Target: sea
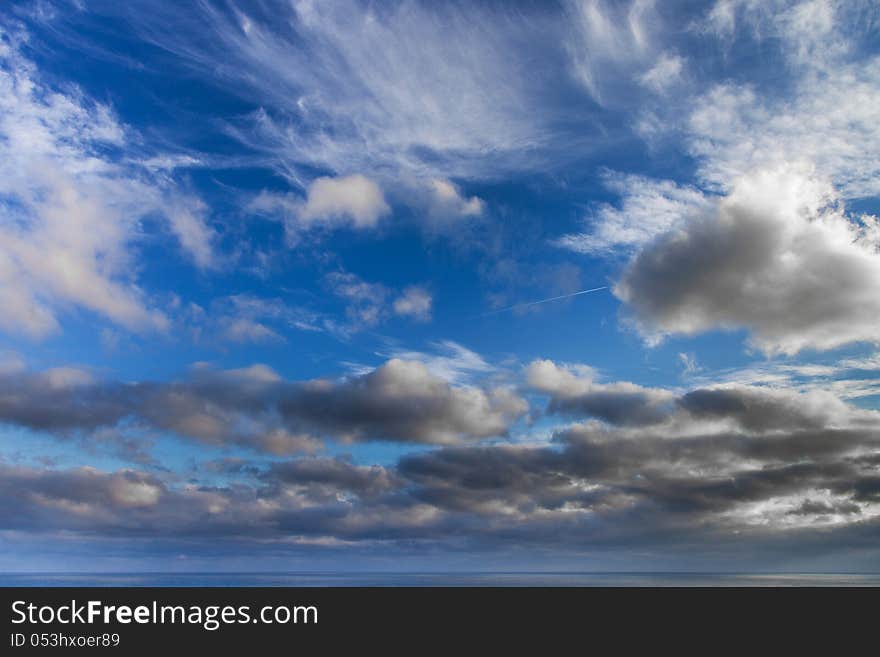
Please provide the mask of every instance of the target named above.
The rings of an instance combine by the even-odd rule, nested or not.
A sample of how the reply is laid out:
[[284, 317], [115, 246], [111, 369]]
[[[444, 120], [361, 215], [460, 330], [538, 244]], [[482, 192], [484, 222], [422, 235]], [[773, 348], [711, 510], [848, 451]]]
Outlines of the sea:
[[142, 573], [0, 573], [0, 587], [875, 587], [880, 586], [880, 573], [861, 574], [843, 573], [722, 573], [668, 572], [441, 572], [419, 573], [389, 572], [326, 572], [270, 573], [248, 572], [182, 573], [146, 572]]

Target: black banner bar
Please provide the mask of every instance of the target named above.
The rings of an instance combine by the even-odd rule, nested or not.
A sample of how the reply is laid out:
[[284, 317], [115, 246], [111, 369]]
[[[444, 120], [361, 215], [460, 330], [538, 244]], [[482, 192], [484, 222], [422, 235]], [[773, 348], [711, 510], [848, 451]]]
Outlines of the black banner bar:
[[[755, 589], [391, 588], [1, 588], [5, 634], [1, 654], [15, 655], [36, 651], [87, 650], [124, 655], [185, 648], [277, 654], [303, 650], [337, 651], [358, 646], [369, 654], [409, 649], [409, 655], [441, 649], [463, 652], [477, 640], [501, 647], [547, 651], [576, 648], [579, 654], [599, 652], [599, 645], [615, 646], [615, 652], [647, 647], [673, 649], [702, 646], [707, 650], [736, 647], [751, 650], [770, 641], [783, 648], [806, 642], [813, 648], [823, 645], [837, 652], [859, 640], [872, 640], [878, 597], [877, 589]], [[715, 645], [703, 643], [707, 635]]]

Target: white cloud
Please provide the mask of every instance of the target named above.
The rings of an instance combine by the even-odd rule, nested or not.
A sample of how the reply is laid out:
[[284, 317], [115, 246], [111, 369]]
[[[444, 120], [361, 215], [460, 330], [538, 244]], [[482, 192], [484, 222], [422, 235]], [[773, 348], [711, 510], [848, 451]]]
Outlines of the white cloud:
[[804, 79], [793, 98], [773, 101], [760, 97], [752, 87], [726, 84], [720, 85], [698, 100], [688, 124], [689, 149], [700, 159], [700, 174], [707, 184], [717, 189], [728, 189], [734, 178], [755, 168], [802, 160], [814, 162], [819, 172], [830, 177], [846, 197], [874, 196], [880, 194], [880, 116], [880, 58], [838, 69], [828, 77]]
[[290, 330], [327, 333], [339, 339], [346, 340], [350, 337], [350, 329], [329, 316], [305, 307], [294, 305], [280, 298], [265, 298], [244, 294], [215, 298], [206, 310], [194, 304], [183, 310], [178, 320], [187, 327], [195, 341], [250, 343], [282, 343], [286, 341], [285, 335]]
[[[666, 83], [680, 82], [678, 93], [663, 95], [663, 102], [643, 102], [634, 128], [655, 148], [666, 137], [683, 144], [686, 152], [697, 160], [697, 187], [633, 176], [606, 175], [606, 185], [621, 195], [619, 206], [601, 205], [587, 219], [588, 231], [561, 237], [559, 245], [590, 254], [626, 251], [642, 245], [706, 207], [705, 191], [727, 193], [740, 177], [760, 169], [780, 168], [803, 162], [812, 164], [818, 175], [831, 179], [842, 198], [880, 196], [880, 57], [870, 55], [871, 26], [880, 21], [880, 12], [875, 3], [856, 2], [724, 0], [717, 2], [702, 21], [689, 26], [727, 63], [740, 63], [743, 53], [760, 48], [768, 51], [767, 71], [740, 67], [728, 81], [717, 83], [718, 77], [701, 78], [699, 70], [686, 79], [682, 74], [684, 63], [642, 23], [638, 32], [625, 18], [631, 14], [644, 17], [654, 10], [649, 6], [624, 5], [612, 8], [600, 2], [583, 2], [578, 5], [596, 36], [596, 48], [607, 50], [618, 68], [638, 69], [638, 53], [650, 52], [651, 68], [643, 68], [637, 79], [660, 92]], [[625, 48], [636, 41], [635, 33], [644, 34], [639, 47]]]
[[150, 157], [139, 163], [151, 171], [162, 172], [168, 172], [180, 168], [189, 168], [202, 166], [206, 163], [198, 158], [190, 155], [180, 154], [164, 154]]
[[581, 364], [559, 364], [549, 360], [535, 360], [528, 365], [525, 372], [527, 384], [533, 389], [556, 396], [561, 399], [574, 399], [591, 395], [610, 393], [622, 395], [641, 394], [652, 397], [657, 403], [672, 399], [673, 393], [667, 390], [647, 388], [627, 381], [600, 382], [598, 372], [590, 366]]
[[[760, 2], [718, 1], [701, 27], [728, 58], [739, 57], [738, 48], [773, 50], [773, 77], [759, 70], [746, 81], [726, 81], [701, 92], [689, 78], [683, 100], [671, 97], [668, 107], [645, 110], [638, 125], [653, 138], [663, 134], [682, 138], [688, 153], [696, 158], [699, 188], [630, 177], [619, 181], [620, 206], [599, 206], [586, 232], [562, 237], [559, 244], [585, 253], [609, 253], [641, 248], [615, 289], [619, 297], [630, 304], [636, 326], [650, 342], [669, 334], [690, 335], [712, 329], [746, 329], [752, 345], [770, 354], [832, 348], [853, 342], [876, 341], [880, 274], [877, 251], [879, 225], [876, 218], [846, 213], [841, 199], [880, 196], [880, 58], [870, 54], [871, 27], [880, 17], [876, 3], [796, 2]], [[857, 381], [835, 384], [861, 396], [872, 387]], [[727, 194], [722, 200], [706, 194], [707, 190]]]
[[399, 293], [380, 283], [366, 281], [350, 272], [339, 271], [326, 274], [323, 281], [334, 295], [346, 302], [346, 313], [349, 331], [355, 331], [375, 326], [389, 318], [392, 314], [418, 321], [430, 321], [433, 301], [431, 294], [422, 286], [409, 286]]
[[795, 390], [800, 392], [819, 391], [829, 391], [842, 399], [854, 399], [880, 395], [880, 379], [876, 376], [880, 368], [880, 355], [868, 352], [865, 356], [828, 360], [824, 362], [812, 362], [799, 359], [795, 362], [775, 358], [754, 362], [741, 367], [705, 372], [700, 368], [688, 378], [689, 384], [704, 387], [729, 384]]
[[[439, 3], [395, 3], [369, 6], [354, 0], [330, 3], [301, 0], [267, 8], [256, 6], [228, 11], [215, 5], [180, 3], [130, 17], [142, 37], [170, 51], [209, 74], [213, 81], [248, 99], [259, 98], [261, 109], [228, 130], [249, 146], [278, 158], [278, 172], [297, 184], [315, 168], [342, 175], [364, 171], [381, 180], [396, 180], [401, 173], [419, 178], [496, 178], [501, 170], [535, 169], [537, 150], [560, 141], [554, 128], [568, 111], [562, 107], [536, 109], [535, 99], [545, 97], [547, 88], [560, 81], [549, 73], [558, 65], [559, 45], [566, 26], [557, 13], [518, 7]], [[204, 38], [195, 39], [184, 30], [194, 25]], [[542, 34], [547, 40], [536, 48], [535, 34]], [[184, 28], [167, 30], [168, 23]]]
[[620, 208], [609, 204], [601, 204], [586, 221], [589, 231], [562, 236], [555, 242], [560, 246], [582, 253], [597, 254], [608, 254], [641, 246], [695, 212], [705, 208], [710, 201], [701, 191], [693, 187], [678, 184], [673, 181], [652, 179], [641, 176], [606, 172], [603, 177], [606, 188], [618, 193], [622, 198]]
[[351, 222], [355, 228], [368, 228], [376, 225], [380, 217], [389, 213], [390, 209], [379, 186], [371, 180], [359, 174], [335, 178], [323, 177], [315, 180], [309, 185], [306, 202], [298, 214], [301, 221], [307, 224], [325, 221], [329, 222], [340, 221]]
[[691, 376], [702, 369], [696, 357], [693, 353], [681, 352], [678, 355], [679, 362], [682, 368], [682, 374], [686, 377]]
[[691, 153], [700, 159], [700, 175], [707, 185], [726, 191], [736, 177], [758, 168], [805, 160], [814, 163], [819, 174], [830, 177], [845, 198], [880, 195], [880, 58], [867, 54], [860, 45], [871, 42], [880, 13], [876, 3], [855, 1], [846, 3], [815, 0], [800, 2], [724, 1], [716, 4], [703, 27], [726, 39], [735, 34], [754, 38], [749, 47], [778, 48], [786, 67], [780, 74], [791, 91], [780, 94], [776, 77], [765, 93], [758, 75], [752, 83], [723, 82], [698, 97], [684, 129]]
[[680, 74], [684, 64], [683, 58], [662, 51], [662, 17], [656, 10], [654, 0], [631, 0], [627, 2], [612, 3], [601, 0], [570, 0], [565, 3], [568, 20], [568, 27], [565, 44], [574, 74], [596, 102], [606, 107], [630, 102], [634, 91], [638, 91], [638, 84], [659, 93], [670, 86]]
[[416, 286], [410, 286], [404, 290], [402, 294], [393, 302], [393, 309], [395, 314], [412, 318], [421, 321], [429, 321], [431, 317], [432, 304], [433, 300], [431, 294], [427, 290], [422, 287]]
[[387, 311], [386, 303], [390, 292], [383, 284], [368, 282], [349, 272], [331, 272], [325, 276], [325, 281], [330, 288], [333, 294], [347, 302], [346, 313], [353, 330], [357, 330], [374, 326], [383, 319]]
[[362, 230], [374, 228], [382, 217], [390, 213], [390, 208], [379, 185], [371, 179], [359, 174], [335, 178], [319, 177], [307, 187], [305, 200], [293, 194], [282, 194], [264, 191], [248, 204], [250, 210], [279, 217], [284, 224], [288, 243], [294, 245], [300, 241], [306, 233], [314, 233], [344, 226]]
[[580, 364], [558, 364], [549, 360], [537, 360], [532, 362], [527, 366], [525, 374], [527, 383], [531, 387], [544, 392], [550, 392], [568, 395], [575, 395], [587, 393], [591, 388], [598, 375], [595, 369], [589, 366]]
[[655, 65], [638, 78], [639, 83], [657, 93], [664, 93], [678, 82], [681, 77], [684, 65], [684, 59], [677, 55], [667, 53], [663, 53], [660, 57]]
[[230, 320], [223, 330], [223, 337], [230, 341], [240, 343], [257, 343], [283, 341], [283, 338], [273, 330], [261, 323], [248, 318], [236, 318]]
[[747, 36], [759, 43], [771, 41], [782, 48], [791, 65], [811, 67], [825, 65], [834, 59], [847, 54], [854, 39], [863, 36], [870, 38], [871, 30], [880, 13], [873, 0], [740, 0], [718, 0], [698, 27], [701, 31], [712, 34], [724, 40], [729, 40], [736, 36]]
[[448, 180], [436, 178], [429, 181], [429, 187], [431, 191], [431, 198], [429, 206], [429, 211], [432, 216], [442, 218], [456, 218], [477, 216], [483, 213], [484, 205], [483, 200], [475, 196], [464, 198], [461, 194], [459, 188]]
[[561, 366], [549, 360], [539, 360], [531, 362], [526, 369], [526, 382], [530, 388], [550, 396], [549, 412], [571, 416], [590, 415], [616, 425], [635, 425], [659, 423], [667, 419], [671, 411], [674, 394], [669, 390], [645, 387], [626, 381], [604, 383], [595, 381], [596, 373], [592, 368], [581, 366]]
[[378, 355], [388, 359], [397, 359], [422, 363], [432, 375], [442, 378], [454, 384], [470, 383], [473, 378], [490, 374], [496, 372], [496, 368], [485, 360], [481, 355], [450, 339], [431, 344], [433, 352], [423, 352], [401, 349], [396, 349]]
[[[179, 207], [176, 191], [151, 179], [143, 170], [123, 165], [120, 150], [129, 144], [129, 136], [109, 107], [89, 100], [76, 89], [57, 91], [43, 84], [34, 65], [19, 54], [18, 40], [24, 37], [0, 32], [0, 172], [0, 301], [4, 309], [0, 316], [0, 329], [40, 339], [61, 329], [57, 313], [74, 308], [87, 309], [131, 330], [163, 330], [169, 325], [166, 315], [154, 308], [136, 282], [137, 268], [132, 247], [140, 232], [139, 219], [151, 213], [164, 214], [167, 205]], [[211, 260], [208, 232], [193, 213], [170, 218], [174, 231], [200, 264]]]
[[215, 247], [217, 237], [215, 233], [207, 224], [205, 220], [207, 206], [198, 199], [183, 199], [173, 207], [168, 208], [167, 214], [172, 232], [176, 235], [183, 249], [190, 255], [197, 266], [202, 269], [209, 269], [218, 266], [218, 260]]

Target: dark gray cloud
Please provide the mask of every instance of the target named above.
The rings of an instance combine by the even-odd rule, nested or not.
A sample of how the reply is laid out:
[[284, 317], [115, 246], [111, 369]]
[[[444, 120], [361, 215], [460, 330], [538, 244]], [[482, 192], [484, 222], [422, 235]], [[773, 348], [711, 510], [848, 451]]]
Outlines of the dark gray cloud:
[[659, 340], [666, 334], [693, 334], [712, 329], [748, 329], [753, 343], [767, 353], [794, 353], [805, 348], [828, 349], [852, 342], [877, 340], [877, 318], [880, 314], [880, 260], [876, 240], [876, 218], [850, 216], [835, 204], [832, 189], [808, 174], [791, 169], [760, 171], [739, 180], [731, 193], [706, 212], [695, 214], [647, 245], [631, 262], [614, 289], [616, 295], [629, 305], [638, 329], [651, 341]]
[[593, 416], [615, 425], [642, 425], [660, 422], [668, 416], [668, 411], [647, 393], [643, 392], [611, 391], [596, 390], [573, 397], [553, 397], [548, 407], [549, 412], [573, 416]]
[[29, 373], [16, 371], [0, 373], [0, 420], [34, 429], [48, 431], [65, 431], [73, 429], [93, 429], [114, 424], [130, 412], [124, 388], [117, 385], [95, 387], [85, 373], [70, 369], [58, 368], [39, 373]]
[[511, 422], [528, 410], [524, 401], [507, 389], [454, 386], [429, 372], [421, 363], [392, 359], [372, 373], [343, 380], [284, 381], [265, 365], [230, 371], [196, 370], [186, 381], [161, 383], [96, 382], [77, 370], [53, 370], [43, 373], [13, 372], [0, 375], [0, 421], [33, 429], [56, 433], [77, 434], [115, 426], [125, 419], [157, 432], [169, 432], [208, 444], [242, 446], [277, 455], [318, 450], [322, 438], [349, 441], [375, 440], [443, 444], [505, 435]]
[[674, 397], [665, 420], [641, 425], [589, 421], [560, 427], [551, 443], [537, 446], [504, 444], [446, 446], [405, 455], [396, 465], [368, 466], [337, 458], [302, 457], [261, 466], [236, 462], [207, 467], [212, 484], [200, 483], [198, 475], [184, 485], [169, 475], [157, 476], [135, 471], [103, 472], [95, 469], [43, 470], [0, 464], [0, 497], [11, 502], [0, 513], [0, 529], [28, 532], [65, 531], [95, 536], [148, 535], [170, 541], [214, 537], [288, 546], [384, 545], [395, 550], [414, 545], [500, 549], [510, 545], [544, 550], [633, 549], [716, 552], [724, 545], [775, 545], [774, 549], [821, 553], [856, 546], [878, 535], [880, 523], [880, 414], [834, 401], [829, 395], [805, 394], [759, 388], [740, 387], [694, 391]]
[[317, 487], [324, 487], [329, 494], [352, 493], [361, 496], [374, 496], [392, 490], [400, 485], [399, 479], [394, 472], [380, 466], [358, 466], [346, 460], [338, 458], [305, 458], [271, 464], [263, 477], [265, 481], [288, 486]]
[[594, 417], [615, 425], [642, 425], [658, 423], [666, 419], [674, 408], [672, 403], [674, 396], [669, 390], [647, 388], [627, 382], [601, 383], [594, 380], [594, 373], [588, 368], [581, 368], [580, 372], [560, 366], [550, 360], [539, 360], [531, 363], [526, 370], [527, 383], [532, 389], [549, 395], [550, 400], [547, 408], [548, 412], [577, 417]]
[[[837, 398], [829, 394], [817, 393], [806, 395], [796, 393], [738, 386], [739, 387], [703, 389], [695, 390], [685, 394], [677, 400], [678, 406], [697, 418], [707, 419], [716, 418], [731, 420], [746, 429], [755, 431], [805, 429], [826, 427], [833, 424], [837, 418], [848, 416], [851, 421], [856, 421], [860, 414], [853, 411]], [[811, 403], [804, 403], [805, 399]]]
[[847, 503], [833, 504], [821, 501], [811, 500], [807, 499], [797, 508], [788, 512], [797, 515], [820, 516], [828, 516], [844, 514], [856, 514], [861, 513], [861, 509], [857, 504], [851, 503]]
[[325, 382], [311, 382], [300, 387], [295, 394], [286, 396], [279, 406], [284, 417], [321, 427], [332, 434], [354, 440], [369, 439], [385, 439], [422, 443], [457, 443], [463, 438], [486, 438], [505, 434], [509, 423], [527, 411], [526, 403], [507, 389], [499, 388], [488, 391], [466, 387], [452, 387], [446, 381], [431, 374], [423, 364], [393, 359], [380, 368], [366, 375], [333, 386]]
[[595, 374], [591, 369], [575, 366], [564, 367], [548, 360], [531, 362], [525, 372], [529, 388], [549, 397], [546, 411], [577, 419], [594, 418], [611, 425], [622, 427], [645, 427], [651, 425], [664, 425], [667, 430], [703, 423], [724, 423], [728, 428], [757, 433], [803, 429], [820, 429], [841, 426], [871, 426], [875, 421], [875, 414], [852, 407], [830, 392], [815, 390], [805, 393], [789, 390], [730, 384], [680, 393], [660, 388], [648, 388], [627, 382], [600, 383], [595, 381]]
[[[671, 554], [718, 553], [719, 546], [762, 545], [817, 554], [862, 545], [880, 533], [880, 413], [846, 404], [831, 394], [734, 385], [679, 392], [619, 382], [597, 383], [593, 370], [538, 360], [526, 370], [529, 388], [548, 397], [548, 409], [573, 423], [557, 426], [551, 440], [535, 444], [477, 443], [465, 440], [500, 433], [524, 406], [512, 393], [450, 386], [414, 363], [393, 360], [372, 373], [342, 381], [285, 382], [265, 367], [229, 372], [197, 370], [183, 382], [126, 385], [93, 382], [73, 370], [3, 375], [3, 416], [25, 422], [47, 388], [56, 402], [53, 418], [33, 427], [73, 431], [132, 421], [205, 441], [229, 444], [271, 429], [359, 440], [382, 438], [441, 444], [408, 453], [393, 464], [369, 465], [342, 458], [313, 457], [248, 462], [236, 457], [211, 461], [193, 469], [185, 482], [170, 472], [39, 469], [0, 463], [0, 529], [24, 535], [61, 532], [94, 540], [134, 536], [164, 541], [219, 541], [226, 544], [272, 546], [276, 549], [386, 549], [501, 550], [511, 548], [556, 551], [641, 549]], [[79, 415], [76, 406], [99, 394], [105, 403], [101, 415]]]

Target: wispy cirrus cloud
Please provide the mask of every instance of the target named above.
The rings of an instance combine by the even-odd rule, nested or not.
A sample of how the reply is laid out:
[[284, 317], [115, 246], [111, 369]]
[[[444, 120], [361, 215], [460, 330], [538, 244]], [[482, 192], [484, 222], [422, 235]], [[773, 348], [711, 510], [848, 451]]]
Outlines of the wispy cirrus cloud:
[[[130, 18], [142, 36], [205, 71], [211, 71], [215, 81], [232, 91], [260, 97], [263, 107], [231, 132], [251, 147], [284, 159], [296, 185], [308, 177], [302, 167], [314, 167], [344, 175], [371, 170], [381, 177], [402, 172], [418, 178], [497, 175], [500, 167], [528, 166], [535, 150], [554, 140], [553, 124], [559, 117], [529, 111], [530, 99], [546, 85], [533, 68], [552, 64], [554, 55], [518, 57], [525, 43], [531, 43], [536, 21], [550, 32], [563, 28], [539, 13], [498, 10], [471, 4], [435, 6], [409, 2], [370, 7], [357, 2], [328, 4], [302, 1], [272, 8], [201, 5], [175, 8], [165, 7], [155, 15], [132, 14]], [[181, 36], [198, 25], [207, 39], [191, 39]], [[172, 17], [183, 31], [170, 33], [160, 27]], [[227, 62], [217, 68], [216, 45], [221, 44]]]
[[710, 202], [710, 197], [695, 187], [679, 184], [670, 180], [658, 180], [636, 175], [607, 171], [603, 175], [604, 185], [621, 196], [620, 206], [600, 204], [584, 222], [588, 231], [564, 235], [555, 241], [559, 246], [585, 254], [608, 255], [631, 252], [643, 246], [657, 236], [683, 221], [690, 215], [705, 208]]
[[418, 285], [409, 285], [397, 294], [389, 287], [380, 283], [369, 282], [350, 272], [344, 271], [334, 271], [325, 275], [325, 282], [331, 293], [346, 303], [345, 313], [348, 319], [348, 327], [352, 332], [375, 326], [393, 316], [420, 322], [430, 321], [433, 302], [433, 296], [426, 287]]
[[127, 329], [139, 331], [165, 330], [170, 324], [167, 315], [150, 301], [149, 294], [137, 285], [138, 261], [133, 247], [141, 235], [140, 220], [154, 213], [165, 217], [168, 231], [177, 237], [184, 250], [199, 267], [213, 267], [215, 260], [212, 244], [215, 236], [205, 221], [205, 208], [198, 199], [152, 176], [145, 170], [128, 163], [122, 152], [131, 145], [129, 129], [120, 123], [109, 106], [92, 101], [75, 88], [57, 89], [44, 83], [36, 66], [20, 53], [27, 34], [5, 30], [0, 31], [0, 214], [0, 296], [4, 310], [0, 319], [2, 329], [39, 339], [61, 330], [60, 314], [72, 308], [88, 310]]
[[432, 343], [430, 351], [418, 351], [401, 348], [392, 348], [377, 354], [384, 358], [392, 358], [422, 363], [432, 374], [454, 383], [463, 384], [472, 383], [490, 376], [498, 371], [498, 367], [488, 362], [479, 354], [456, 342], [449, 340]]
[[410, 286], [405, 288], [399, 297], [394, 300], [392, 307], [395, 314], [405, 317], [409, 317], [422, 322], [429, 321], [431, 318], [433, 299], [431, 293], [423, 287], [419, 286]]
[[654, 0], [632, 0], [617, 3], [600, 0], [570, 0], [563, 5], [571, 28], [566, 31], [564, 43], [570, 58], [570, 65], [575, 76], [598, 104], [609, 106], [627, 105], [628, 99], [642, 85], [658, 93], [669, 87], [681, 73], [684, 61], [680, 56], [664, 51], [664, 17]]

